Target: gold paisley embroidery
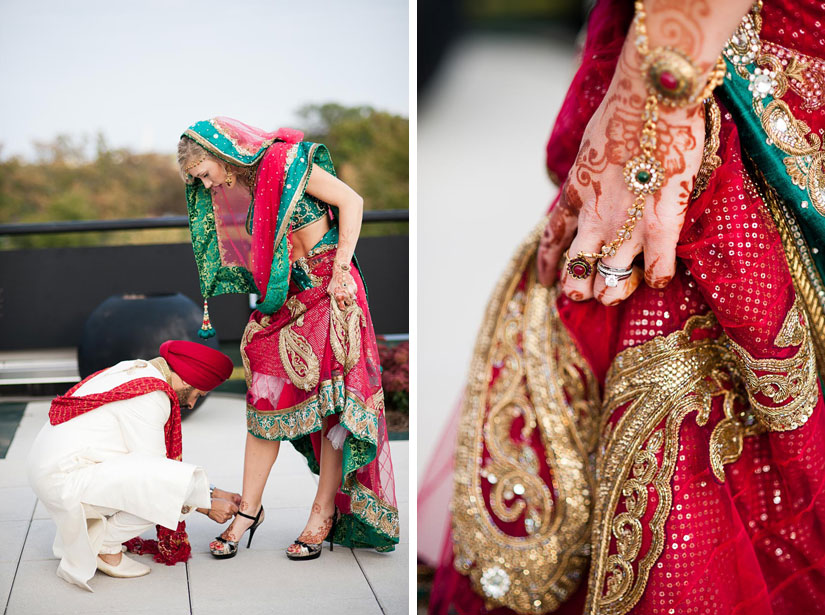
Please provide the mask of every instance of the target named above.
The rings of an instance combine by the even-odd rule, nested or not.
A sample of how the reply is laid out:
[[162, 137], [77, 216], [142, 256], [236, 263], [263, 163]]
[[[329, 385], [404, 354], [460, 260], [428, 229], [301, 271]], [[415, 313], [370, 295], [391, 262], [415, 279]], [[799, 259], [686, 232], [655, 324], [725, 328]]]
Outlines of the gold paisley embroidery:
[[[764, 129], [774, 144], [784, 152], [796, 157], [812, 156], [817, 153], [822, 143], [821, 138], [816, 133], [812, 133], [806, 123], [795, 118], [789, 106], [784, 101], [777, 99], [769, 103], [760, 114], [760, 120]], [[803, 158], [800, 162], [806, 166], [811, 164]], [[786, 168], [789, 160], [785, 159]], [[796, 185], [803, 187], [805, 183]]]
[[777, 347], [799, 346], [796, 354], [784, 359], [757, 359], [729, 337], [724, 343], [733, 353], [747, 385], [751, 406], [758, 420], [770, 431], [783, 431], [795, 429], [805, 423], [812, 413], [819, 393], [815, 355], [806, 315], [797, 297], [788, 313], [777, 337], [774, 342]]
[[[692, 330], [712, 328], [716, 323], [712, 315], [689, 318], [683, 330], [628, 349], [617, 355], [606, 380], [603, 424], [613, 428], [605, 431], [606, 442], [597, 465], [599, 484], [593, 518], [593, 558], [586, 612], [595, 615], [619, 615], [629, 612], [637, 603], [645, 589], [649, 572], [664, 548], [666, 522], [672, 505], [671, 480], [678, 457], [680, 428], [687, 414], [695, 411], [697, 424], [704, 425], [708, 421], [712, 397], [733, 395], [728, 373], [734, 362], [730, 353], [713, 338], [691, 339]], [[648, 507], [648, 490], [651, 485], [657, 494], [655, 510], [649, 524], [650, 541], [646, 551], [642, 553], [642, 519]], [[614, 422], [609, 419], [615, 411], [626, 406], [620, 418]]]
[[306, 391], [312, 390], [318, 383], [320, 372], [319, 360], [315, 355], [308, 341], [293, 329], [294, 326], [302, 327], [304, 320], [303, 315], [308, 308], [294, 296], [288, 299], [286, 305], [290, 312], [291, 318], [288, 324], [281, 329], [278, 344], [280, 359], [285, 370], [292, 383], [297, 387]]
[[[454, 567], [469, 578], [475, 591], [485, 599], [489, 609], [503, 606], [521, 613], [545, 613], [556, 609], [578, 586], [587, 563], [590, 511], [593, 483], [588, 457], [595, 438], [585, 431], [598, 423], [598, 389], [592, 374], [559, 321], [555, 306], [556, 290], [546, 289], [533, 279], [534, 256], [538, 240], [545, 223], [544, 219], [522, 244], [493, 294], [477, 342], [461, 416], [452, 506], [453, 520]], [[524, 530], [513, 535], [502, 531], [500, 523], [519, 523]], [[552, 476], [550, 486], [535, 476], [544, 462]], [[543, 452], [538, 456], [528, 440], [539, 441]], [[482, 489], [482, 483], [490, 486], [490, 508]], [[494, 369], [498, 371], [492, 387], [490, 382]]]
[[[783, 161], [791, 181], [802, 190], [807, 192], [813, 206], [820, 214], [825, 215], [825, 153], [822, 149], [823, 141], [804, 121], [797, 119], [787, 103], [781, 100], [790, 88], [803, 98], [802, 108], [814, 109], [822, 104], [822, 91], [817, 92], [825, 76], [825, 62], [814, 63], [812, 59], [797, 52], [760, 39], [761, 16], [757, 7], [746, 16], [732, 38], [727, 43], [725, 53], [735, 66], [736, 72], [741, 78], [750, 80], [753, 94], [752, 107], [768, 137], [768, 144], [773, 144], [788, 156]], [[766, 107], [762, 99], [768, 94], [774, 98]], [[752, 61], [757, 67], [751, 75], [747, 67]], [[747, 49], [757, 49], [758, 53], [745, 56]]]
[[813, 260], [810, 248], [807, 244], [794, 216], [773, 188], [770, 187], [763, 175], [748, 158], [749, 171], [757, 180], [753, 185], [767, 205], [782, 240], [786, 260], [798, 298], [808, 317], [809, 323], [809, 330], [814, 346], [820, 377], [825, 379], [825, 286]]
[[361, 328], [366, 326], [365, 316], [360, 306], [356, 302], [346, 306], [345, 310], [341, 310], [335, 300], [330, 299], [330, 342], [336, 361], [341, 364], [345, 375], [359, 362], [361, 348]]
[[787, 78], [787, 85], [803, 100], [802, 109], [815, 110], [825, 104], [825, 61], [794, 51], [789, 50], [769, 41], [762, 41], [762, 53], [775, 59], [779, 69]]
[[706, 134], [701, 165], [695, 179], [691, 199], [695, 199], [705, 190], [714, 171], [721, 165], [722, 161], [717, 152], [720, 145], [721, 113], [720, 109], [714, 98], [710, 97], [705, 101], [705, 126]]
[[[743, 451], [745, 437], [762, 433], [766, 429], [758, 423], [751, 409], [736, 390], [733, 394], [726, 395], [723, 405], [724, 418], [718, 422], [711, 433], [709, 445], [709, 452], [711, 467], [715, 477], [721, 482], [725, 482], [724, 466], [735, 462], [740, 458]], [[739, 402], [740, 411], [736, 411], [734, 405], [735, 401]]]
[[265, 329], [270, 323], [271, 317], [267, 315], [262, 318], [260, 323], [253, 319], [248, 322], [243, 332], [240, 347], [240, 352], [244, 369], [246, 384], [248, 389], [252, 389], [252, 372], [250, 366], [248, 357], [246, 353], [246, 347], [256, 333]]

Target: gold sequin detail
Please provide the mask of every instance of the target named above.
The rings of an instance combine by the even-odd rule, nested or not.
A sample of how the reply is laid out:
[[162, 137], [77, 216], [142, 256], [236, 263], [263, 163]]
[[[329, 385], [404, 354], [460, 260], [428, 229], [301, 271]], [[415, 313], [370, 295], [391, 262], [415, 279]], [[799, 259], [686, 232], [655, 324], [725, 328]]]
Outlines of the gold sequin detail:
[[[729, 371], [734, 362], [728, 351], [714, 338], [691, 340], [692, 330], [715, 327], [715, 318], [711, 315], [690, 318], [683, 330], [628, 349], [617, 355], [606, 379], [603, 425], [612, 427], [602, 436], [605, 440], [597, 465], [599, 483], [594, 510], [592, 539], [593, 555], [586, 612], [595, 615], [619, 615], [629, 612], [637, 603], [644, 592], [650, 570], [663, 550], [665, 537], [664, 527], [672, 505], [671, 480], [678, 456], [680, 427], [688, 413], [695, 412], [698, 425], [704, 425], [708, 420], [712, 398], [719, 395], [731, 395]], [[649, 524], [650, 544], [642, 554], [642, 518], [648, 509], [648, 485], [655, 487], [658, 503]], [[616, 422], [607, 422], [618, 408], [623, 408], [622, 416]], [[610, 554], [613, 543], [617, 552]]]
[[271, 318], [268, 314], [262, 318], [260, 323], [253, 319], [248, 322], [243, 332], [240, 347], [240, 352], [244, 368], [246, 385], [248, 389], [252, 389], [252, 372], [250, 366], [248, 357], [246, 353], [246, 347], [255, 334], [263, 330], [269, 325]]
[[785, 359], [761, 359], [754, 357], [740, 345], [728, 338], [725, 342], [736, 358], [739, 369], [745, 380], [752, 409], [758, 420], [771, 431], [783, 431], [795, 429], [804, 424], [813, 412], [819, 393], [815, 356], [806, 315], [797, 298], [788, 313], [774, 344], [779, 347], [799, 346], [797, 353]]
[[695, 179], [691, 199], [695, 199], [705, 190], [714, 171], [721, 165], [722, 161], [717, 153], [720, 145], [721, 111], [714, 98], [708, 98], [705, 103], [705, 126], [706, 134], [701, 165]]
[[754, 167], [753, 161], [749, 161], [749, 170], [756, 178], [755, 187], [767, 205], [782, 240], [786, 260], [798, 298], [805, 310], [810, 324], [809, 331], [814, 346], [820, 377], [825, 379], [825, 286], [813, 260], [810, 249], [793, 214], [770, 186], [760, 171]]
[[[797, 52], [760, 39], [761, 15], [757, 9], [745, 17], [736, 34], [741, 39], [748, 38], [748, 43], [757, 45], [760, 50], [754, 61], [757, 66], [753, 76], [741, 62], [736, 67], [736, 72], [741, 78], [751, 80], [753, 86], [757, 73], [762, 73], [758, 78], [764, 81], [770, 79], [772, 83], [770, 91], [773, 100], [765, 107], [762, 96], [755, 92], [752, 102], [753, 111], [758, 116], [769, 142], [788, 155], [783, 161], [789, 176], [794, 184], [807, 192], [816, 211], [825, 216], [825, 178], [823, 142], [819, 134], [813, 133], [805, 122], [796, 118], [788, 104], [781, 100], [790, 87], [806, 100], [802, 107], [815, 108], [821, 103], [805, 99], [804, 92], [817, 90], [806, 83], [806, 78], [814, 78], [814, 73], [803, 55]], [[743, 27], [749, 22], [752, 26], [745, 37]]]
[[290, 312], [291, 320], [280, 330], [278, 347], [282, 364], [292, 383], [297, 387], [306, 391], [312, 390], [318, 383], [320, 372], [320, 363], [307, 339], [294, 330], [294, 326], [301, 327], [304, 321], [303, 315], [307, 310], [306, 306], [293, 296], [287, 300], [286, 305]]
[[361, 346], [361, 328], [366, 327], [366, 320], [362, 308], [356, 303], [349, 304], [343, 311], [339, 307], [337, 301], [330, 299], [330, 344], [336, 360], [341, 364], [345, 375], [357, 364], [360, 358]]
[[[476, 592], [485, 598], [489, 609], [503, 606], [521, 613], [545, 613], [556, 609], [578, 586], [587, 563], [591, 497], [593, 486], [587, 447], [596, 440], [588, 430], [597, 424], [598, 390], [589, 368], [561, 324], [555, 307], [556, 293], [535, 282], [533, 271], [536, 246], [546, 221], [541, 222], [517, 251], [491, 299], [475, 350], [465, 399], [461, 411], [460, 436], [456, 454], [455, 488], [452, 504], [454, 564], [459, 572], [469, 577]], [[537, 476], [540, 461], [527, 441], [537, 430], [552, 480], [549, 486]], [[511, 536], [500, 529], [500, 522], [523, 522], [525, 535]], [[514, 439], [509, 432], [515, 420], [524, 421], [519, 439]], [[482, 491], [482, 479], [492, 485], [489, 510]], [[489, 385], [494, 365], [501, 369], [493, 386]], [[519, 289], [517, 284], [526, 276], [526, 287]]]

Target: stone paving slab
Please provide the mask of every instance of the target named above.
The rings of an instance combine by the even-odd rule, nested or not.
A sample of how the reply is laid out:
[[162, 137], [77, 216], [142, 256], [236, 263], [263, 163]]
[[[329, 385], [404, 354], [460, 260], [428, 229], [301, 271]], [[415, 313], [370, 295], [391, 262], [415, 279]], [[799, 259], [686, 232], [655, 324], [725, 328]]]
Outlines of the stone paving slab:
[[209, 555], [196, 554], [189, 563], [193, 614], [202, 615], [235, 612], [262, 613], [300, 613], [326, 610], [338, 613], [381, 613], [380, 608], [353, 555], [352, 550], [339, 547], [330, 553], [327, 546], [319, 559], [303, 562], [289, 561], [283, 552], [256, 550], [254, 548], [241, 552], [233, 559], [216, 561]]
[[31, 488], [27, 486], [13, 487], [0, 488], [0, 521], [27, 521], [31, 519], [37, 499]]
[[55, 562], [55, 569], [58, 561], [53, 552], [52, 547], [56, 533], [56, 526], [50, 518], [45, 520], [33, 520], [29, 528], [25, 544], [20, 561], [32, 561], [51, 560]]
[[0, 563], [0, 606], [6, 607], [5, 606], [8, 600], [14, 578], [17, 568], [17, 561], [13, 562], [4, 562]]
[[379, 553], [373, 550], [366, 550], [354, 549], [353, 553], [373, 590], [385, 615], [399, 615], [408, 613], [409, 607], [408, 572], [409, 544], [399, 544], [393, 553]]
[[190, 612], [186, 566], [180, 565], [171, 567], [153, 562], [149, 556], [132, 556], [153, 568], [147, 576], [131, 579], [115, 579], [97, 572], [89, 583], [94, 592], [89, 592], [60, 579], [54, 574], [58, 563], [54, 560], [22, 561], [19, 566], [5, 615], [87, 615], [128, 613], [135, 614], [182, 615]]
[[6, 521], [0, 522], [0, 543], [3, 547], [0, 551], [0, 563], [8, 563], [12, 562], [16, 564], [20, 558], [29, 525], [28, 521], [21, 520], [19, 521]]
[[[152, 567], [152, 573], [139, 579], [112, 579], [98, 572], [90, 583], [95, 592], [91, 594], [58, 578], [52, 548], [56, 527], [26, 482], [25, 463], [31, 444], [48, 416], [48, 402], [29, 403], [6, 458], [0, 461], [0, 539], [6, 547], [0, 557], [0, 609], [7, 606], [5, 615], [72, 614], [94, 615], [127, 613], [163, 615], [167, 613], [205, 615], [238, 611], [254, 613], [290, 613], [316, 609], [371, 614], [407, 612], [398, 589], [408, 585], [409, 503], [408, 442], [391, 442], [401, 520], [401, 547], [389, 555], [337, 546], [331, 554], [327, 547], [319, 560], [292, 563], [283, 552], [304, 526], [317, 485], [317, 477], [310, 472], [303, 457], [288, 443], [283, 444], [264, 494], [266, 520], [257, 531], [251, 549], [244, 548], [233, 560], [217, 561], [208, 554], [208, 543], [224, 528], [196, 512], [187, 523], [194, 556], [186, 565], [169, 567], [153, 562], [149, 556], [137, 558]], [[212, 482], [224, 488], [240, 491], [246, 433], [243, 399], [213, 394], [184, 424], [184, 454], [187, 461], [205, 466]], [[152, 530], [143, 537], [154, 537]]]

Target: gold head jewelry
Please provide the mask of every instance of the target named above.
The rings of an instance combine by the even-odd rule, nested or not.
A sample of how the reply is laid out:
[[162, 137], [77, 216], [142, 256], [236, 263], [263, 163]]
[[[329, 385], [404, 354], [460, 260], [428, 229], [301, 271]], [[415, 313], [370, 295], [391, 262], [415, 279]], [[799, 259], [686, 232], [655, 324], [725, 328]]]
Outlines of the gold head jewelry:
[[188, 173], [190, 169], [195, 168], [193, 167], [197, 166], [206, 159], [206, 154], [204, 153], [198, 160], [192, 163], [185, 167], [184, 171]]

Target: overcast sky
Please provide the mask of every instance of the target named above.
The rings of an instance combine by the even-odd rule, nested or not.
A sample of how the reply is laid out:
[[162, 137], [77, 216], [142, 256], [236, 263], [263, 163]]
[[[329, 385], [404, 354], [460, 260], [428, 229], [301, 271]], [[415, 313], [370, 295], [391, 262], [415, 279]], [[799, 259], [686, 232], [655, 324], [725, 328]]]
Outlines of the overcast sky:
[[194, 121], [224, 114], [267, 129], [296, 124], [295, 111], [304, 104], [335, 102], [351, 105], [363, 104], [408, 116], [408, 4], [406, 0], [314, 0], [310, 2], [271, 0], [133, 0], [0, 0], [0, 155], [32, 154], [32, 140], [51, 140], [58, 134], [93, 135], [102, 130], [111, 145], [143, 151], [172, 152], [182, 131]]

